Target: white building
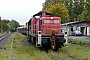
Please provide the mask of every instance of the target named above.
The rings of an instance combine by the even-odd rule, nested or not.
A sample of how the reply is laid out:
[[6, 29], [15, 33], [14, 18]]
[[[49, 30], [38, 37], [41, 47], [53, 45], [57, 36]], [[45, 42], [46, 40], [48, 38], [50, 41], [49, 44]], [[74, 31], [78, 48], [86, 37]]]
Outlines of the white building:
[[90, 36], [90, 21], [74, 21], [76, 22], [72, 22], [61, 24], [62, 28], [62, 32], [65, 32], [63, 31], [67, 30], [69, 35], [72, 35], [72, 31], [74, 30], [78, 30], [82, 32], [82, 35], [89, 36]]

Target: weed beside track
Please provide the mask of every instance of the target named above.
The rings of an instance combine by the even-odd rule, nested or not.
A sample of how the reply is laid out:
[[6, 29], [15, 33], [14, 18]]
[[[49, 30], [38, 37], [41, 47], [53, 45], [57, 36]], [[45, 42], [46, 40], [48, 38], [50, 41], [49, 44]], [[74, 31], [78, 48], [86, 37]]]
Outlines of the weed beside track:
[[4, 47], [7, 49], [3, 49], [0, 53], [0, 60], [8, 60], [8, 56], [10, 51], [10, 44], [12, 41], [13, 38], [13, 46], [12, 55], [12, 59], [21, 60], [90, 60], [89, 56], [90, 56], [90, 55], [89, 52], [90, 54], [90, 49], [89, 45], [82, 45], [84, 46], [75, 44], [70, 44], [59, 49], [60, 50], [56, 52], [52, 50], [49, 50], [47, 54], [44, 50], [41, 50], [33, 45], [29, 45], [25, 46], [24, 44], [24, 46], [22, 45], [23, 41], [27, 38], [25, 36], [19, 33], [14, 33], [16, 34], [12, 34], [11, 38], [10, 36], [10, 40], [9, 43]]

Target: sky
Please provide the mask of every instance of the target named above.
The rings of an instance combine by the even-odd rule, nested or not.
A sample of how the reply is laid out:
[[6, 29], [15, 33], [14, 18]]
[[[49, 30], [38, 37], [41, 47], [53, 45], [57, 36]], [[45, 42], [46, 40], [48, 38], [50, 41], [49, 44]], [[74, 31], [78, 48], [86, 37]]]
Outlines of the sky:
[[25, 25], [26, 22], [28, 22], [32, 15], [36, 14], [37, 13], [42, 10], [42, 3], [46, 2], [44, 1], [46, 0], [0, 0], [0, 16], [2, 20], [5, 19], [12, 20], [12, 19], [17, 21], [18, 22], [22, 25], [23, 23]]

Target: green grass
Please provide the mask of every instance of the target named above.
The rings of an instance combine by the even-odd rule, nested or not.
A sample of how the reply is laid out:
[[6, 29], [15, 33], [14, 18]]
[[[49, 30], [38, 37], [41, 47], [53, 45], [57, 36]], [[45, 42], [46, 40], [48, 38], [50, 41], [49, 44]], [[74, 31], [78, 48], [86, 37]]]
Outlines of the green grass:
[[[22, 41], [26, 38], [24, 36], [22, 37], [18, 36], [18, 34], [17, 34], [14, 39], [15, 39], [15, 41], [13, 47], [13, 57], [17, 58], [15, 59], [18, 60], [46, 60], [45, 57], [46, 59], [45, 54], [47, 53], [43, 52], [41, 54], [41, 51], [39, 49], [32, 45], [28, 46], [22, 46]], [[24, 37], [24, 38], [23, 39], [23, 37]], [[21, 40], [21, 38], [22, 38], [22, 39]]]
[[[5, 49], [3, 49], [0, 53], [0, 60], [8, 60], [8, 59], [10, 52], [10, 47], [12, 40], [14, 41], [13, 45], [12, 58], [15, 58], [17, 60], [74, 60], [83, 59], [90, 60], [89, 55], [90, 57], [90, 46], [88, 45], [82, 45], [84, 46], [81, 45], [71, 44], [64, 47], [60, 49], [59, 48], [59, 52], [54, 52], [56, 51], [49, 50], [49, 52], [47, 53], [43, 50], [41, 50], [33, 45], [27, 46], [23, 46], [22, 43], [25, 39], [25, 36], [21, 35], [23, 34], [16, 33], [14, 34], [10, 37], [10, 41], [6, 44], [8, 45], [5, 45]], [[78, 58], [73, 58], [76, 57]]]
[[44, 52], [41, 53], [41, 51], [35, 47], [33, 46], [29, 46], [25, 47], [21, 46], [21, 47], [15, 49], [13, 55], [14, 58], [15, 56], [17, 60], [43, 60], [41, 59], [45, 60], [46, 56], [45, 58], [46, 53]]
[[8, 44], [4, 47], [7, 48], [0, 51], [0, 60], [8, 60], [9, 52], [10, 48], [10, 44]]
[[[0, 55], [0, 60], [8, 60], [8, 58], [10, 51], [10, 46], [12, 39], [14, 39], [13, 50], [12, 54], [12, 58], [16, 57], [14, 58], [17, 60], [60, 60], [61, 58], [61, 60], [65, 59], [65, 60], [68, 58], [65, 58], [66, 54], [65, 56], [63, 52], [58, 53], [56, 52], [51, 51], [53, 50], [49, 50], [49, 53], [44, 52], [46, 51], [41, 50], [36, 47], [32, 45], [28, 46], [22, 46], [22, 43], [25, 38], [23, 35], [16, 33], [14, 34], [10, 37], [10, 41], [9, 42], [5, 47], [6, 49], [5, 50], [3, 49], [0, 53], [1, 57]], [[61, 55], [62, 53], [64, 57], [62, 59]]]
[[69, 38], [68, 41], [70, 43], [80, 45], [90, 44], [90, 42], [88, 42], [84, 40], [80, 40]]
[[73, 44], [66, 46], [64, 48], [65, 52], [71, 56], [76, 57], [79, 59], [85, 59], [90, 60], [90, 56], [89, 58], [90, 54], [90, 48], [85, 47], [87, 46], [75, 45], [71, 45]]
[[8, 60], [8, 59], [10, 52], [10, 47], [12, 40], [14, 40], [13, 47], [12, 58], [14, 58], [14, 56], [16, 60], [44, 60], [48, 59], [47, 53], [43, 52], [45, 51], [40, 51], [39, 49], [32, 45], [28, 46], [22, 46], [22, 43], [24, 39], [25, 41], [25, 36], [24, 36], [20, 34], [16, 33], [14, 34], [10, 37], [10, 41], [9, 42], [5, 47], [7, 49], [3, 49], [0, 53], [0, 60]]

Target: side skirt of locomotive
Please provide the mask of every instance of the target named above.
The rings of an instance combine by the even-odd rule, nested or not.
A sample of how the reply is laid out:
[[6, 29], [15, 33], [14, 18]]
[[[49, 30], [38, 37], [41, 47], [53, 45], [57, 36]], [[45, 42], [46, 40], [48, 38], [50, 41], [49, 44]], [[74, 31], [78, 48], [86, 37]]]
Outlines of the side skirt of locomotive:
[[40, 47], [48, 51], [48, 49], [53, 49], [57, 50], [63, 46], [65, 45], [63, 44], [67, 41], [64, 39], [64, 35], [63, 34], [59, 34], [55, 35], [56, 34], [50, 34], [52, 35], [46, 34], [42, 35], [40, 30], [39, 32], [38, 30], [38, 34], [33, 36], [34, 35], [30, 35], [29, 38], [29, 39], [34, 45], [35, 43], [36, 47]]

